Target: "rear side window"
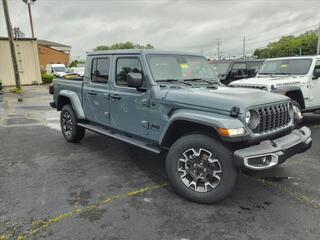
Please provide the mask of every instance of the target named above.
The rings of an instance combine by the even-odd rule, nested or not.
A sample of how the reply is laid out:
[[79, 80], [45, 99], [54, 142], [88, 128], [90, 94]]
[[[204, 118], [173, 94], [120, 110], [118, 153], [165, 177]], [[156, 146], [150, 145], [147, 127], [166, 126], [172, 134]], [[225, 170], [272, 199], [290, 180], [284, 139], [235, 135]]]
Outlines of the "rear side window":
[[234, 70], [242, 70], [247, 68], [246, 65], [246, 63], [235, 63], [232, 68]]
[[142, 73], [142, 67], [139, 59], [137, 58], [120, 58], [117, 60], [116, 75], [116, 84], [119, 86], [127, 87], [128, 86], [127, 79], [127, 74], [131, 72], [136, 73]]
[[110, 63], [110, 59], [108, 58], [94, 58], [92, 61], [91, 80], [92, 82], [99, 83], [107, 83], [109, 78]]

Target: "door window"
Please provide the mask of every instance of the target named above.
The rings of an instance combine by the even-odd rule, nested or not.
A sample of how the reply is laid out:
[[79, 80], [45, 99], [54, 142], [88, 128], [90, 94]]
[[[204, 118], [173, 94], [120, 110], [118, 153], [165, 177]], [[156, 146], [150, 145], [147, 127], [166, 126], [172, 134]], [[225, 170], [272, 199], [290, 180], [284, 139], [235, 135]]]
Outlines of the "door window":
[[320, 61], [319, 59], [316, 63], [315, 67], [315, 71], [319, 71], [320, 69]]
[[247, 69], [246, 63], [235, 63], [232, 68], [231, 73], [235, 76], [233, 77], [238, 77], [246, 75], [247, 71], [246, 67]]
[[130, 73], [142, 73], [142, 67], [139, 59], [137, 58], [120, 58], [117, 60], [116, 75], [116, 83], [118, 86], [127, 87], [128, 87], [127, 78], [127, 74]]
[[109, 58], [94, 58], [92, 61], [92, 62], [91, 81], [97, 83], [107, 83], [109, 78], [110, 60]]

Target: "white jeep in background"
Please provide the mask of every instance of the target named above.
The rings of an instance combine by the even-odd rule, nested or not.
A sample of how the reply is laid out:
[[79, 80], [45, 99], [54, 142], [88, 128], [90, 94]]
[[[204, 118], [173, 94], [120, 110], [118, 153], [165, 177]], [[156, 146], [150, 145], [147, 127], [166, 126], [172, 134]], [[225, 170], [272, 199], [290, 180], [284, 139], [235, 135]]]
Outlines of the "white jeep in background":
[[282, 94], [291, 98], [295, 107], [295, 111], [310, 112], [320, 109], [320, 55], [316, 56], [310, 56], [290, 57], [267, 59], [256, 76], [257, 77], [235, 81], [229, 84], [229, 86], [236, 87], [256, 88]]

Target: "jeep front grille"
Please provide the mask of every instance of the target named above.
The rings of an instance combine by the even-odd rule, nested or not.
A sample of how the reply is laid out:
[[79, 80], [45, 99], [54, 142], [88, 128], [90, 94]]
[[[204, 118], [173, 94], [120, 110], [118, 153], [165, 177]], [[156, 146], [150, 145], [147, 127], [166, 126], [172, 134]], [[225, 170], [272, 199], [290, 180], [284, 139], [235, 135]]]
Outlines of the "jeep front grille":
[[252, 130], [254, 133], [261, 134], [283, 128], [289, 125], [291, 121], [290, 112], [290, 104], [292, 103], [282, 103], [280, 104], [260, 107], [255, 109], [258, 113], [260, 118], [260, 122], [258, 126], [254, 129]]

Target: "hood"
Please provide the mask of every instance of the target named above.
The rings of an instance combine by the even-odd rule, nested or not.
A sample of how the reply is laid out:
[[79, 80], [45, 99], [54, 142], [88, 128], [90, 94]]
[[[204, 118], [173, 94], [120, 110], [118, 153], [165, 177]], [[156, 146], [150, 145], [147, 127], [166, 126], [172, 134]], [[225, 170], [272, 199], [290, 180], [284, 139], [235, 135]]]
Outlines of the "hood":
[[280, 94], [276, 94], [261, 90], [243, 88], [221, 87], [216, 88], [218, 89], [202, 88], [190, 88], [170, 89], [165, 97], [167, 101], [196, 106], [208, 108], [216, 109], [224, 111], [230, 111], [232, 107], [236, 106], [240, 108], [241, 112], [244, 112], [244, 109], [255, 106], [267, 104], [271, 104], [276, 102], [283, 101], [287, 100], [288, 98]]
[[266, 89], [271, 89], [271, 86], [277, 87], [286, 86], [297, 86], [301, 84], [306, 81], [307, 76], [269, 76], [262, 75], [252, 78], [244, 79], [235, 81], [229, 84], [231, 86], [239, 86], [243, 87], [250, 86], [259, 88], [263, 89], [268, 88]]

